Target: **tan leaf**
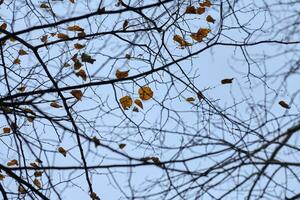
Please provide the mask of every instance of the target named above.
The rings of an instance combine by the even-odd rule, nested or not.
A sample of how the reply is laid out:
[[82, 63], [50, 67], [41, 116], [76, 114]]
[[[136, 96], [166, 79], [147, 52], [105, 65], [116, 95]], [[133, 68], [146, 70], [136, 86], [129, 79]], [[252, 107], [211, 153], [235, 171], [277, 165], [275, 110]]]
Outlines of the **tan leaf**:
[[56, 102], [52, 102], [51, 101], [50, 106], [56, 108], [61, 108], [62, 106]]
[[3, 129], [3, 133], [6, 134], [10, 133], [11, 129], [8, 127], [4, 127]]
[[0, 175], [0, 181], [3, 181], [5, 177], [5, 175], [1, 174]]
[[128, 26], [129, 23], [128, 20], [125, 20], [123, 23], [123, 30], [126, 30]]
[[136, 105], [137, 105], [142, 109], [143, 109], [143, 105], [141, 100], [139, 99], [137, 99], [134, 101]]
[[31, 166], [35, 168], [38, 168], [38, 164], [34, 162], [29, 164], [31, 165]]
[[206, 0], [202, 3], [200, 3], [200, 6], [203, 7], [211, 7], [212, 5], [210, 1], [211, 0]]
[[290, 109], [290, 107], [285, 101], [281, 100], [280, 102], [279, 100], [279, 105], [284, 108], [289, 109]]
[[73, 25], [75, 26], [69, 26], [67, 29], [70, 31], [80, 31], [80, 32], [84, 31], [84, 29], [77, 25]]
[[77, 100], [81, 100], [81, 99], [83, 95], [84, 94], [80, 91], [82, 90], [72, 90], [71, 93]]
[[93, 58], [89, 55], [84, 53], [81, 55], [81, 58], [82, 62], [87, 62], [91, 64], [92, 64], [97, 60], [95, 59], [91, 59]]
[[151, 88], [147, 86], [143, 86], [145, 87], [141, 87], [138, 91], [140, 99], [144, 100], [148, 100], [152, 98], [153, 96], [153, 92]]
[[81, 77], [85, 82], [87, 80], [87, 76], [86, 72], [82, 69], [79, 70], [79, 71], [75, 73], [77, 77], [78, 76]]
[[19, 184], [18, 191], [18, 192], [22, 194], [26, 193], [26, 191], [24, 187], [20, 185]]
[[69, 36], [63, 33], [59, 33], [55, 36], [57, 36], [57, 38], [62, 39], [69, 39]]
[[15, 159], [12, 160], [7, 163], [7, 166], [15, 166], [16, 165], [17, 166], [18, 165], [18, 161]]
[[185, 14], [196, 14], [196, 8], [193, 6], [188, 6], [186, 9]]
[[118, 79], [124, 78], [128, 77], [129, 71], [130, 70], [124, 71], [117, 70], [115, 74]]
[[58, 150], [59, 154], [60, 152], [65, 158], [67, 154], [67, 152], [63, 147], [59, 147]]
[[131, 110], [134, 112], [139, 112], [139, 110], [135, 105], [134, 108]]
[[23, 55], [28, 55], [28, 54], [25, 50], [21, 49], [20, 49], [18, 53], [20, 53], [18, 54], [22, 56]]
[[74, 43], [74, 48], [78, 50], [79, 50], [85, 47], [86, 46], [78, 43], [76, 43], [75, 45]]
[[132, 103], [133, 102], [131, 97], [129, 96], [125, 96], [121, 98], [120, 97], [119, 101], [122, 106], [124, 110], [127, 110], [131, 107]]
[[195, 98], [193, 97], [190, 97], [186, 98], [187, 103], [188, 102], [192, 102], [195, 101]]
[[229, 78], [221, 80], [221, 84], [231, 84], [233, 80], [233, 78], [227, 79]]
[[206, 17], [206, 21], [210, 23], [215, 23], [216, 20], [210, 15], [209, 15]]
[[35, 177], [41, 177], [43, 173], [42, 171], [35, 171], [34, 174]]
[[41, 180], [35, 179], [34, 178], [33, 183], [37, 188], [41, 189], [42, 187], [42, 185], [40, 181]]
[[13, 62], [13, 64], [20, 64], [21, 62], [22, 61], [18, 58], [16, 58]]
[[44, 3], [43, 2], [40, 6], [40, 8], [47, 9], [51, 7], [48, 5], [49, 4]]
[[126, 145], [127, 144], [122, 143], [120, 145], [119, 143], [119, 148], [122, 149], [124, 149]]

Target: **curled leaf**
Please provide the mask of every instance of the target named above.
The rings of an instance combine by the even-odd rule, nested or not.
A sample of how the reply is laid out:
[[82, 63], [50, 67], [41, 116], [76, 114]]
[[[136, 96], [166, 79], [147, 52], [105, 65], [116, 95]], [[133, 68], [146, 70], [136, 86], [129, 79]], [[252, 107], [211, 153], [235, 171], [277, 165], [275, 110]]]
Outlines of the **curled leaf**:
[[117, 70], [115, 74], [118, 79], [124, 78], [128, 77], [129, 71], [130, 70], [124, 71]]
[[195, 101], [195, 98], [193, 97], [190, 97], [186, 98], [187, 103], [188, 102], [192, 102]]
[[19, 185], [18, 190], [18, 192], [22, 194], [26, 193], [26, 192], [25, 188], [21, 185]]
[[127, 144], [122, 143], [120, 145], [119, 143], [119, 148], [122, 149], [124, 149], [126, 145]]
[[280, 102], [279, 100], [279, 105], [284, 108], [289, 109], [290, 109], [290, 107], [285, 101], [281, 100]]
[[61, 108], [62, 106], [56, 102], [52, 102], [51, 101], [50, 106], [56, 108]]
[[211, 7], [212, 6], [212, 2], [211, 4], [210, 0], [206, 0], [202, 3], [200, 3], [200, 6], [203, 7]]
[[131, 106], [133, 102], [131, 97], [129, 96], [125, 96], [121, 98], [120, 97], [119, 101], [122, 106], [124, 110], [128, 110]]
[[40, 6], [40, 8], [47, 9], [51, 7], [48, 5], [49, 4], [44, 3], [43, 2]]
[[196, 8], [193, 6], [188, 6], [186, 9], [185, 14], [196, 14]]
[[69, 39], [69, 36], [63, 33], [59, 33], [55, 36], [57, 36], [57, 38], [62, 39]]
[[43, 173], [42, 171], [35, 171], [34, 174], [35, 177], [41, 177]]
[[129, 23], [128, 20], [125, 20], [123, 23], [123, 30], [126, 30], [128, 26]]
[[200, 28], [197, 32], [198, 33], [192, 33], [191, 35], [192, 39], [196, 40], [196, 41], [200, 42], [205, 38], [207, 37], [211, 30], [209, 29], [204, 28]]
[[174, 35], [173, 40], [179, 43], [180, 46], [183, 47], [191, 46], [192, 44], [183, 39], [180, 35]]
[[81, 99], [83, 95], [84, 94], [80, 91], [82, 90], [73, 90], [70, 92], [77, 100], [81, 100]]
[[143, 86], [145, 87], [141, 87], [138, 91], [140, 99], [144, 100], [148, 100], [152, 98], [153, 96], [153, 92], [151, 88], [147, 86]]
[[206, 21], [210, 23], [215, 23], [216, 20], [210, 15], [209, 15], [206, 17]]
[[4, 127], [3, 129], [3, 133], [6, 134], [10, 133], [11, 129], [8, 127]]
[[79, 70], [79, 71], [75, 73], [77, 77], [78, 76], [81, 77], [85, 82], [87, 80], [87, 76], [86, 72], [82, 69]]
[[199, 7], [198, 9], [197, 7], [196, 14], [200, 15], [204, 13], [205, 11], [205, 7]]
[[85, 47], [86, 46], [78, 43], [76, 43], [75, 45], [74, 43], [74, 48], [78, 50], [79, 50]]
[[7, 163], [7, 166], [15, 166], [16, 165], [17, 166], [18, 165], [18, 161], [15, 159], [12, 160]]
[[80, 32], [84, 31], [84, 29], [77, 25], [73, 25], [75, 26], [69, 26], [67, 29], [70, 31], [80, 31]]
[[3, 181], [5, 177], [5, 175], [1, 174], [0, 175], [0, 181]]
[[142, 109], [143, 109], [143, 105], [141, 100], [139, 99], [137, 99], [134, 101], [136, 105], [137, 105]]
[[34, 178], [33, 183], [37, 188], [41, 189], [42, 187], [42, 185], [40, 181], [41, 180], [35, 179]]
[[233, 80], [233, 78], [229, 78], [231, 79], [225, 79], [221, 80], [221, 84], [231, 84]]
[[92, 64], [97, 60], [95, 59], [91, 59], [93, 58], [89, 55], [84, 53], [81, 55], [81, 58], [82, 62], [86, 62]]
[[67, 152], [63, 147], [59, 147], [58, 150], [59, 154], [60, 152], [65, 158], [67, 154]]
[[21, 49], [18, 51], [18, 52], [20, 56], [24, 55], [28, 55], [28, 54], [25, 50]]
[[139, 110], [135, 105], [134, 108], [131, 110], [134, 112], [139, 112]]

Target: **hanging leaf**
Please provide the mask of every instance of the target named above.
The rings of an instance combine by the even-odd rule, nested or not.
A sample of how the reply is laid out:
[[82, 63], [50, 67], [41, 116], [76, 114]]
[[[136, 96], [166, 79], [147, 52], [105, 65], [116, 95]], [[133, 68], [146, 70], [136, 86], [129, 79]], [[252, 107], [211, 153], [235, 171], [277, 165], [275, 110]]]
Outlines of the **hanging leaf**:
[[206, 21], [210, 23], [215, 23], [216, 20], [210, 15], [209, 15], [206, 17]]
[[40, 8], [47, 9], [51, 7], [48, 5], [49, 4], [44, 3], [43, 2], [40, 6]]
[[199, 15], [203, 14], [204, 12], [205, 14], [205, 7], [199, 7], [198, 9], [197, 7], [196, 13]]
[[123, 23], [123, 30], [126, 30], [128, 26], [129, 23], [128, 20], [125, 20]]
[[41, 161], [43, 160], [41, 160], [38, 158], [34, 161], [40, 164], [44, 163]]
[[31, 166], [35, 168], [39, 168], [38, 167], [37, 163], [33, 162], [34, 163], [30, 163]]
[[200, 3], [200, 6], [203, 7], [211, 7], [212, 5], [210, 1], [211, 0], [206, 0], [202, 3]]
[[26, 86], [22, 86], [16, 89], [20, 92], [25, 92], [26, 88]]
[[7, 166], [16, 166], [14, 165], [18, 166], [18, 161], [15, 159], [12, 160], [7, 163]]
[[191, 46], [192, 44], [186, 41], [179, 35], [174, 35], [173, 40], [179, 43], [180, 46], [183, 47]]
[[280, 102], [279, 100], [279, 105], [284, 108], [289, 109], [290, 109], [290, 107], [285, 101], [281, 100]]
[[96, 193], [94, 192], [93, 191], [90, 195], [90, 196], [92, 199], [93, 200], [100, 200], [100, 199]]
[[81, 77], [85, 82], [87, 80], [87, 76], [86, 72], [82, 69], [79, 70], [79, 71], [75, 73], [77, 77], [78, 76]]
[[67, 29], [70, 31], [80, 31], [80, 32], [84, 31], [84, 29], [77, 25], [73, 25], [75, 26], [69, 26]]
[[75, 0], [69, 0], [70, 2], [74, 4], [75, 2]]
[[3, 23], [0, 25], [0, 29], [5, 30], [6, 30], [7, 26], [7, 24], [5, 23]]
[[72, 90], [71, 93], [77, 100], [81, 100], [81, 99], [83, 95], [84, 94], [80, 91], [82, 90]]
[[119, 101], [122, 106], [124, 110], [128, 110], [131, 106], [133, 102], [131, 97], [129, 96], [125, 96], [121, 98], [120, 97]]
[[141, 100], [139, 99], [137, 99], [134, 101], [136, 105], [137, 105], [142, 109], [143, 109], [143, 105]]
[[124, 149], [126, 145], [127, 144], [122, 143], [120, 145], [119, 143], [119, 148], [122, 149]]
[[50, 105], [51, 107], [56, 108], [61, 108], [62, 106], [56, 102], [51, 102]]
[[92, 64], [97, 60], [95, 59], [91, 59], [93, 58], [89, 55], [84, 53], [81, 55], [81, 58], [82, 62], [86, 62]]
[[186, 9], [185, 14], [196, 14], [196, 8], [193, 6], [188, 6]]
[[186, 101], [191, 103], [191, 102], [195, 101], [195, 98], [193, 97], [190, 97], [186, 98]]
[[42, 171], [35, 171], [34, 174], [35, 177], [41, 177], [43, 173]]
[[11, 129], [8, 127], [4, 127], [3, 129], [3, 133], [6, 134], [10, 133]]
[[18, 53], [19, 53], [20, 56], [24, 55], [28, 55], [28, 54], [25, 50], [21, 49], [20, 49]]
[[22, 194], [26, 193], [26, 192], [25, 188], [21, 185], [19, 185], [18, 190], [18, 192]]
[[59, 147], [58, 150], [59, 154], [60, 152], [65, 158], [67, 154], [67, 152], [63, 147]]
[[139, 112], [139, 110], [135, 105], [134, 108], [131, 110], [134, 112]]
[[153, 92], [151, 88], [147, 86], [143, 86], [145, 87], [141, 87], [138, 91], [140, 99], [144, 100], [148, 100], [152, 98], [153, 96]]
[[96, 147], [100, 145], [101, 144], [99, 139], [95, 136], [92, 138], [92, 140], [94, 143]]
[[41, 180], [35, 179], [34, 178], [33, 183], [37, 188], [41, 189], [42, 187], [42, 185], [40, 181]]
[[20, 62], [21, 62], [19, 58], [16, 58], [13, 62], [13, 64], [20, 64]]
[[48, 41], [48, 35], [45, 35], [41, 37], [41, 41], [44, 43], [47, 43]]
[[84, 31], [80, 32], [76, 35], [80, 38], [82, 38], [86, 35]]
[[231, 84], [233, 80], [233, 78], [229, 79], [225, 79], [221, 80], [221, 84]]
[[66, 62], [67, 63], [64, 63], [63, 67], [67, 67], [72, 66], [70, 64]]
[[78, 50], [79, 50], [85, 47], [86, 46], [78, 43], [76, 43], [75, 45], [74, 43], [74, 48]]
[[192, 39], [196, 40], [196, 41], [200, 42], [205, 38], [207, 37], [211, 30], [209, 29], [204, 28], [200, 28], [197, 32], [198, 33], [192, 33], [191, 35]]
[[69, 39], [69, 36], [63, 33], [59, 33], [55, 36], [57, 36], [57, 38], [62, 39]]
[[197, 96], [199, 100], [200, 101], [205, 98], [204, 97], [204, 96], [200, 90], [197, 94]]
[[5, 175], [1, 174], [0, 175], [0, 181], [3, 181], [5, 177]]
[[129, 71], [130, 70], [124, 71], [117, 70], [115, 74], [118, 79], [124, 78], [128, 77]]

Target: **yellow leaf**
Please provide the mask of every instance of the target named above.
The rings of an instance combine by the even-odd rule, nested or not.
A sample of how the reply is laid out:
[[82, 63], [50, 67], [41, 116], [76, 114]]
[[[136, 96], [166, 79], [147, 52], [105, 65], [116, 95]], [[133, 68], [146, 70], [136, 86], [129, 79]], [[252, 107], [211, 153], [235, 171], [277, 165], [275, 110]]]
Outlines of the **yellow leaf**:
[[67, 29], [70, 31], [80, 31], [80, 32], [84, 31], [84, 29], [77, 25], [73, 25], [75, 26], [69, 26]]
[[41, 183], [38, 179], [34, 179], [33, 182], [33, 183], [37, 188], [41, 189], [42, 188], [42, 184]]
[[225, 79], [221, 80], [221, 84], [231, 84], [233, 80], [233, 78], [229, 79]]
[[141, 100], [139, 99], [137, 99], [134, 101], [136, 105], [137, 105], [142, 109], [143, 109], [143, 105]]
[[210, 15], [209, 14], [206, 18], [206, 21], [211, 23], [215, 23], [216, 20]]
[[13, 62], [13, 64], [20, 64], [20, 62], [21, 62], [19, 58], [16, 58]]
[[126, 145], [127, 144], [122, 143], [120, 145], [119, 143], [119, 148], [122, 149], [124, 149]]
[[6, 134], [10, 133], [11, 129], [8, 127], [4, 127], [3, 129], [3, 133]]
[[18, 165], [18, 161], [15, 159], [12, 160], [7, 163], [7, 166], [15, 166], [16, 165], [17, 166]]
[[77, 73], [76, 71], [76, 76], [77, 76], [81, 77], [85, 82], [87, 80], [87, 76], [86, 72], [82, 69], [80, 69]]
[[26, 193], [26, 191], [24, 187], [20, 185], [19, 184], [18, 191], [19, 192], [22, 194]]
[[44, 8], [45, 9], [50, 8], [48, 4], [44, 3], [43, 2], [40, 6], [40, 8]]
[[28, 55], [28, 54], [25, 50], [21, 49], [20, 49], [18, 53], [20, 54], [18, 55]]
[[51, 101], [50, 106], [56, 108], [61, 108], [62, 106], [56, 102], [52, 102]]
[[133, 102], [131, 97], [129, 96], [125, 96], [121, 98], [120, 97], [119, 101], [121, 104], [124, 110], [127, 110], [131, 107], [132, 103]]
[[138, 91], [140, 99], [144, 100], [148, 100], [152, 98], [153, 96], [153, 92], [150, 87], [146, 86], [142, 87], [138, 90]]
[[0, 181], [3, 181], [5, 177], [3, 174], [0, 174]]
[[83, 95], [84, 94], [80, 91], [82, 90], [72, 90], [71, 93], [77, 100], [81, 100], [81, 99]]
[[190, 97], [186, 98], [187, 103], [188, 102], [192, 102], [195, 101], [195, 98], [193, 97]]
[[290, 109], [290, 107], [285, 101], [281, 100], [280, 102], [279, 100], [279, 105], [283, 107], [283, 108]]
[[128, 77], [129, 70], [125, 71], [123, 71], [117, 70], [115, 74], [118, 79], [124, 78]]
[[35, 171], [34, 174], [35, 177], [41, 177], [43, 173], [42, 171]]
[[78, 43], [76, 43], [75, 45], [74, 43], [74, 48], [78, 50], [79, 50], [85, 47], [86, 46]]
[[185, 14], [196, 14], [196, 8], [193, 6], [188, 6], [186, 9]]
[[63, 147], [59, 147], [58, 150], [59, 154], [60, 152], [65, 158], [67, 154], [67, 152]]

